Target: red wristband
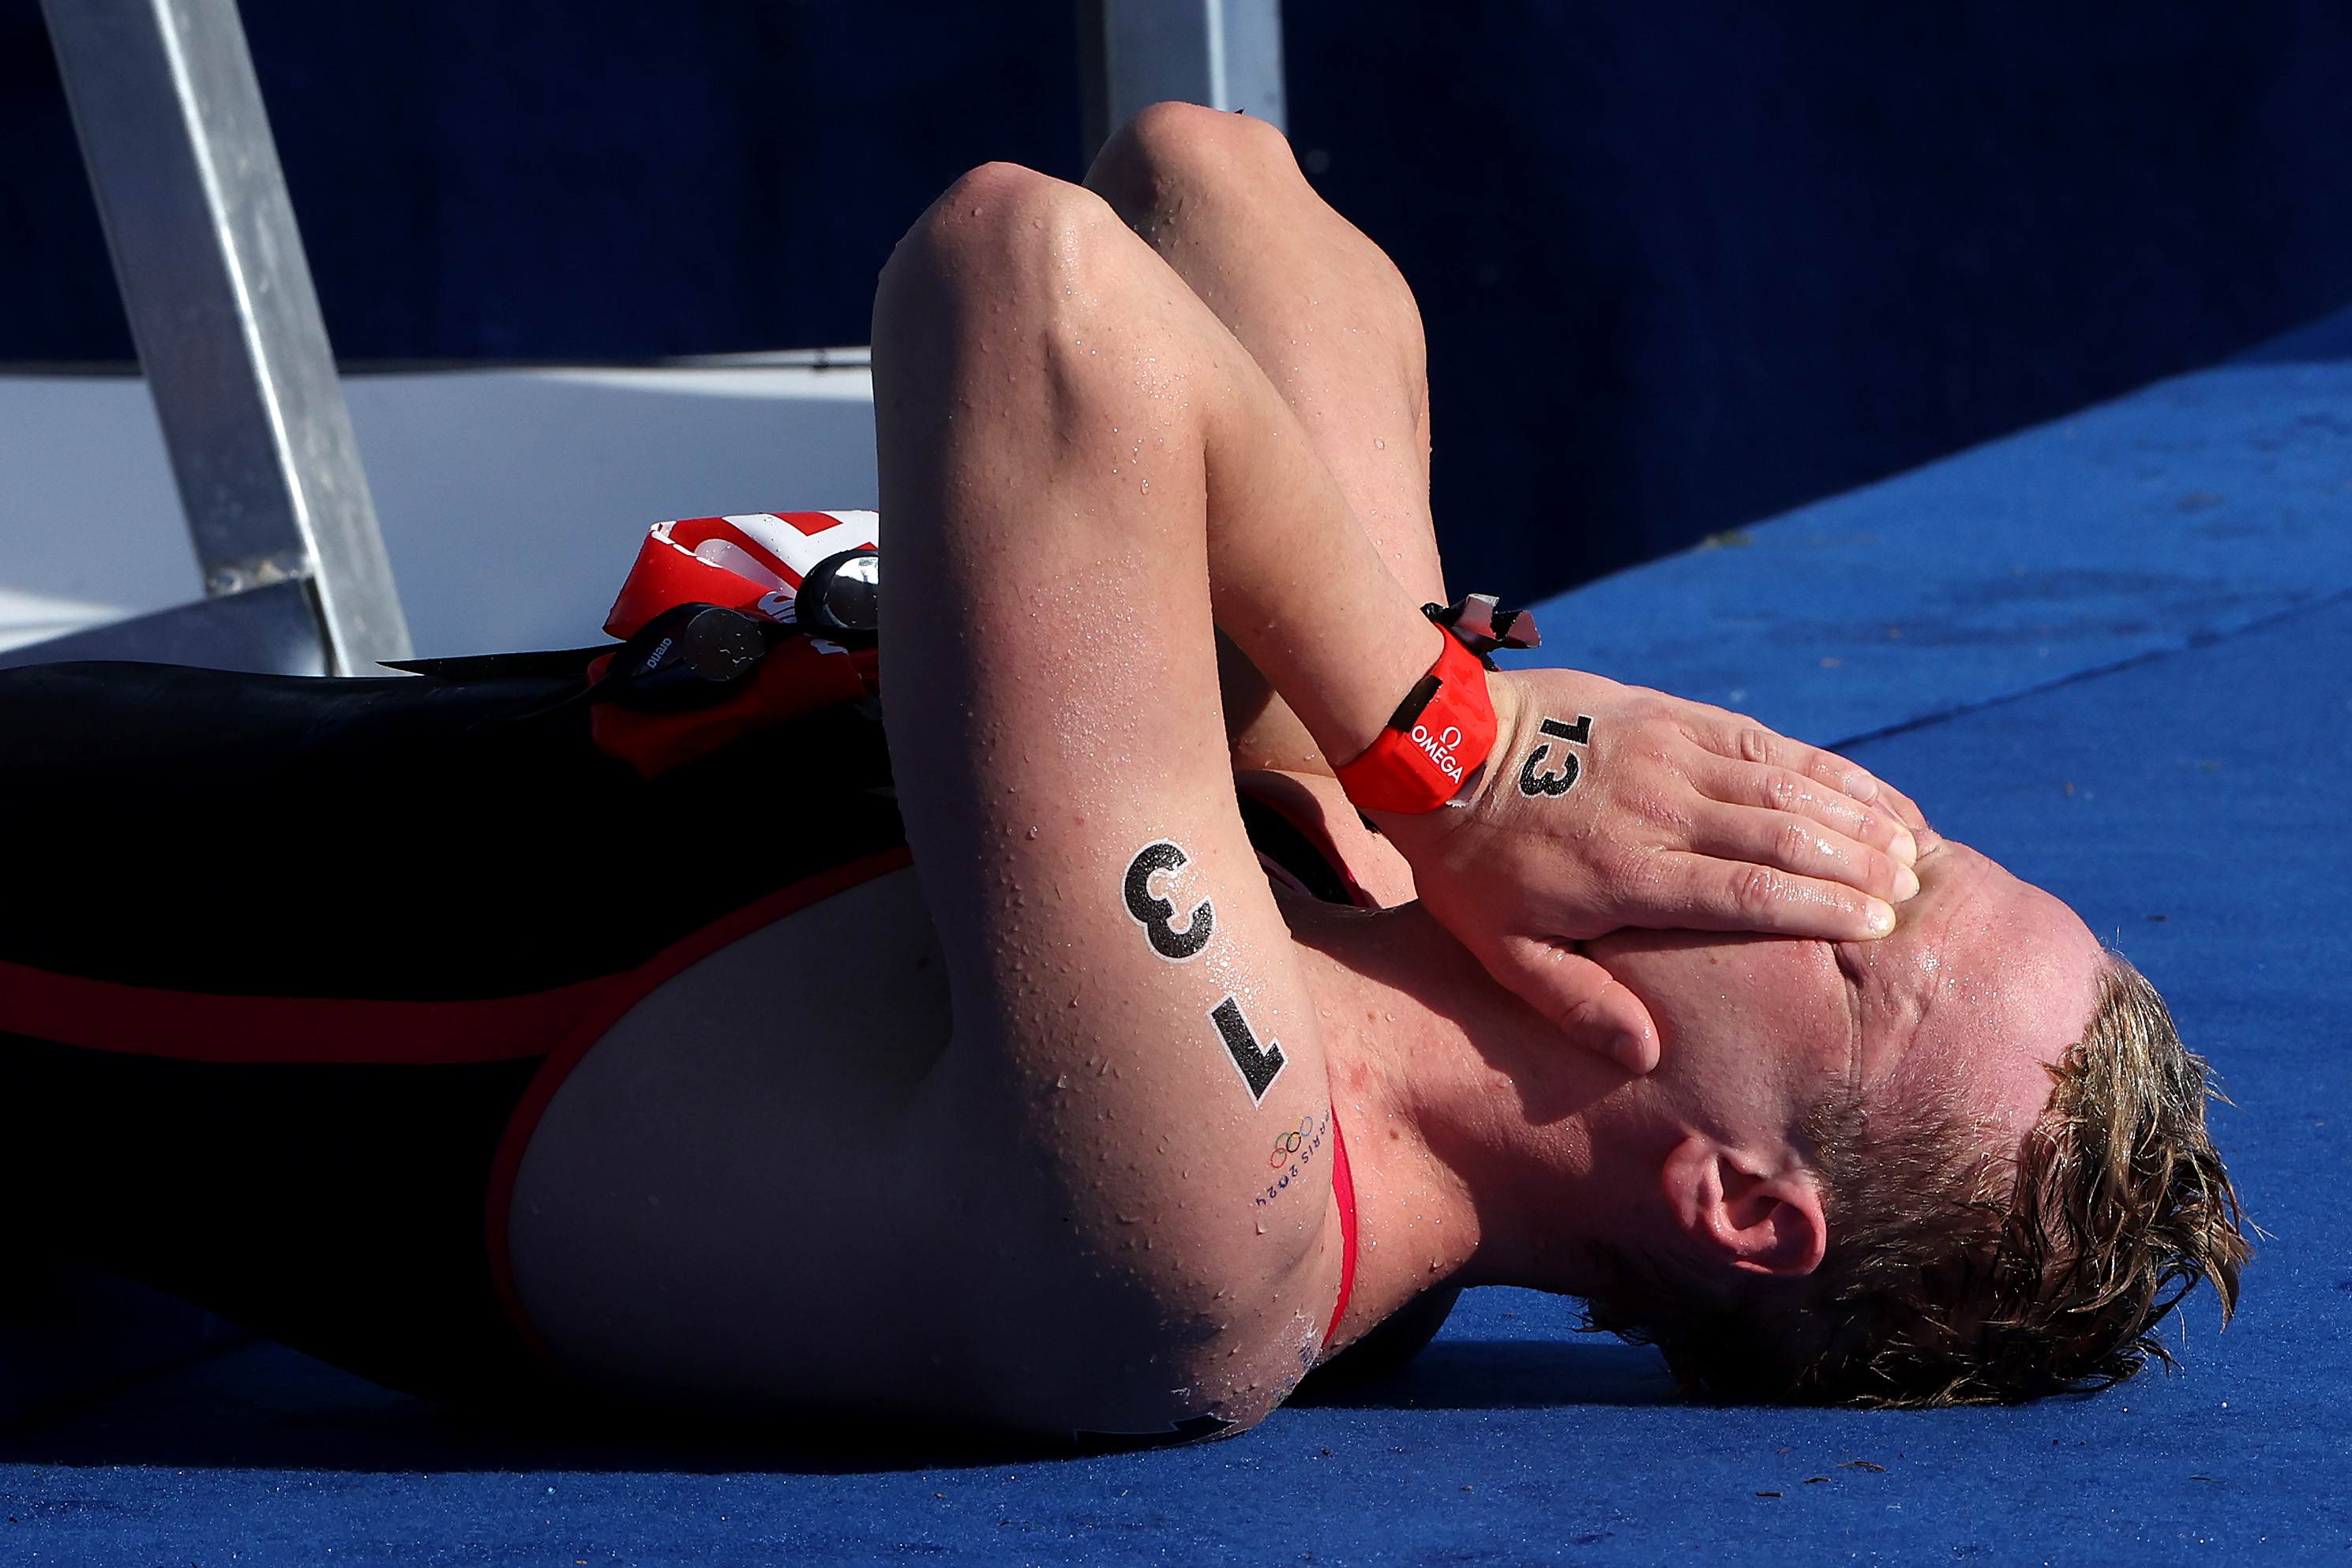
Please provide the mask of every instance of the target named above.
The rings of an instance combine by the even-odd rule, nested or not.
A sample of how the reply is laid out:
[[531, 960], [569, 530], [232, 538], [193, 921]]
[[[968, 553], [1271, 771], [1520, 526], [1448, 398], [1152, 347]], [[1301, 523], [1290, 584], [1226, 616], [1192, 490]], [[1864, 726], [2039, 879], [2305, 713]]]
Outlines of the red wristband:
[[1461, 792], [1466, 778], [1488, 758], [1498, 731], [1481, 662], [1448, 629], [1440, 656], [1364, 753], [1336, 771], [1349, 799], [1361, 808], [1419, 816], [1439, 808]]

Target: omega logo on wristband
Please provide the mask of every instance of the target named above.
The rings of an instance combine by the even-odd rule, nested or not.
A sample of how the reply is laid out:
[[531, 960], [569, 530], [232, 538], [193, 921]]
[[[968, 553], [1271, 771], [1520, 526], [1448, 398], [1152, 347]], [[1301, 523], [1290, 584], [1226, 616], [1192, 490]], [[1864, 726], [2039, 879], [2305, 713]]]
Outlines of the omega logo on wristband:
[[1352, 802], [1361, 808], [1417, 815], [1438, 809], [1461, 792], [1465, 776], [1484, 763], [1496, 740], [1496, 721], [1486, 689], [1485, 665], [1449, 631], [1438, 658], [1364, 753], [1338, 771], [1338, 778]]

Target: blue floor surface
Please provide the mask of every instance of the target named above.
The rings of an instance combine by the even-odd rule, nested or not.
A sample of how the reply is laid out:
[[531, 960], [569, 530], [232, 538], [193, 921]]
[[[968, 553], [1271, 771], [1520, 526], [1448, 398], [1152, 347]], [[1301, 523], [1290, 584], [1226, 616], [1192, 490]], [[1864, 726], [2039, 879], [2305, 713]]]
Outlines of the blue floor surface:
[[2157, 981], [2237, 1102], [2216, 1110], [2217, 1133], [2253, 1216], [2269, 1233], [2230, 1330], [2200, 1292], [2176, 1330], [2185, 1373], [2024, 1408], [1900, 1414], [1723, 1407], [1677, 1399], [1651, 1353], [1575, 1333], [1569, 1304], [1522, 1291], [1476, 1291], [1409, 1373], [1342, 1401], [1287, 1408], [1238, 1440], [1160, 1454], [1084, 1459], [855, 1450], [811, 1432], [770, 1447], [556, 1440], [485, 1428], [257, 1342], [0, 1438], [0, 1561], [107, 1563], [2107, 1563], [2342, 1560], [2352, 1545], [2351, 1224], [2334, 1185], [2352, 1117], [2351, 968], [2341, 915], [2352, 859], [2343, 826], [2352, 777], [2352, 367], [2283, 363], [2207, 372], [1748, 531], [1748, 541], [1664, 562], [1545, 605], [1548, 656], [1743, 705], [1794, 731], [1835, 742], [1916, 794], [1939, 825], [2060, 893]]

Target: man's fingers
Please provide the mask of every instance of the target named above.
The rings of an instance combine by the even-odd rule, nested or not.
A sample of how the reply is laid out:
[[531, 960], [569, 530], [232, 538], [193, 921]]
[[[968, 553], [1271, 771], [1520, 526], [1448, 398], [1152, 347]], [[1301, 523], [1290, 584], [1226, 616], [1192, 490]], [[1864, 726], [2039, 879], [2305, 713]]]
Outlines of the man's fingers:
[[1915, 830], [1926, 827], [1926, 820], [1912, 799], [1857, 763], [1831, 751], [1790, 739], [1746, 717], [1716, 710], [1703, 721], [1689, 726], [1692, 738], [1719, 755], [1747, 762], [1769, 763], [1811, 778], [1861, 802], [1885, 804], [1906, 827]]
[[1902, 903], [1916, 894], [1920, 887], [1916, 870], [1895, 855], [1849, 837], [1812, 818], [1796, 813], [1719, 804], [1693, 816], [1686, 847], [1696, 854], [1789, 872], [1799, 878], [1834, 881], [1889, 903]]
[[1769, 866], [1695, 855], [1677, 855], [1654, 901], [1673, 905], [1672, 918], [1638, 923], [1844, 941], [1874, 940], [1893, 931], [1895, 917], [1892, 904], [1840, 881], [1792, 874]]
[[[1771, 765], [1720, 761], [1696, 782], [1709, 797], [1726, 804], [1800, 815], [1832, 830], [1836, 835], [1882, 851], [1906, 866], [1915, 863], [1919, 850], [1912, 832], [1891, 809], [1891, 803], [1869, 804], [1791, 770]], [[1808, 874], [1834, 875], [1807, 865], [1773, 862]]]
[[1913, 799], [1884, 780], [1879, 780], [1880, 799], [1894, 809], [1897, 816], [1913, 832], [1919, 849], [1923, 853], [1942, 840], [1927, 822], [1923, 813]]
[[1903, 826], [1916, 834], [1927, 829], [1926, 818], [1910, 796], [1853, 762], [1829, 751], [1807, 747], [1812, 757], [1805, 770], [1811, 776], [1832, 784], [1857, 799], [1867, 801], [1891, 812]]
[[1599, 965], [1559, 941], [1506, 936], [1497, 950], [1482, 956], [1492, 976], [1559, 1028], [1570, 1043], [1609, 1059], [1631, 1074], [1645, 1074], [1658, 1064], [1659, 1044], [1654, 1023], [1638, 997]]

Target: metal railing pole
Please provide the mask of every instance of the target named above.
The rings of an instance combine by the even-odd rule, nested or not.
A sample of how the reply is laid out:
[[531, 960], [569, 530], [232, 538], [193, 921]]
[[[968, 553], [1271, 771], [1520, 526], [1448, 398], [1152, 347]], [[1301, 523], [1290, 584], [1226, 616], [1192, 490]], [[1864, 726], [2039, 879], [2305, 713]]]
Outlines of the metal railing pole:
[[1287, 131], [1279, 0], [1080, 0], [1080, 45], [1086, 86], [1087, 144], [1089, 157], [1118, 125], [1154, 101], [1174, 100], [1244, 111]]
[[208, 596], [219, 597], [291, 580], [309, 585], [331, 674], [376, 674], [375, 660], [409, 657], [409, 638], [235, 0], [42, 0], [139, 356], [152, 394]]

